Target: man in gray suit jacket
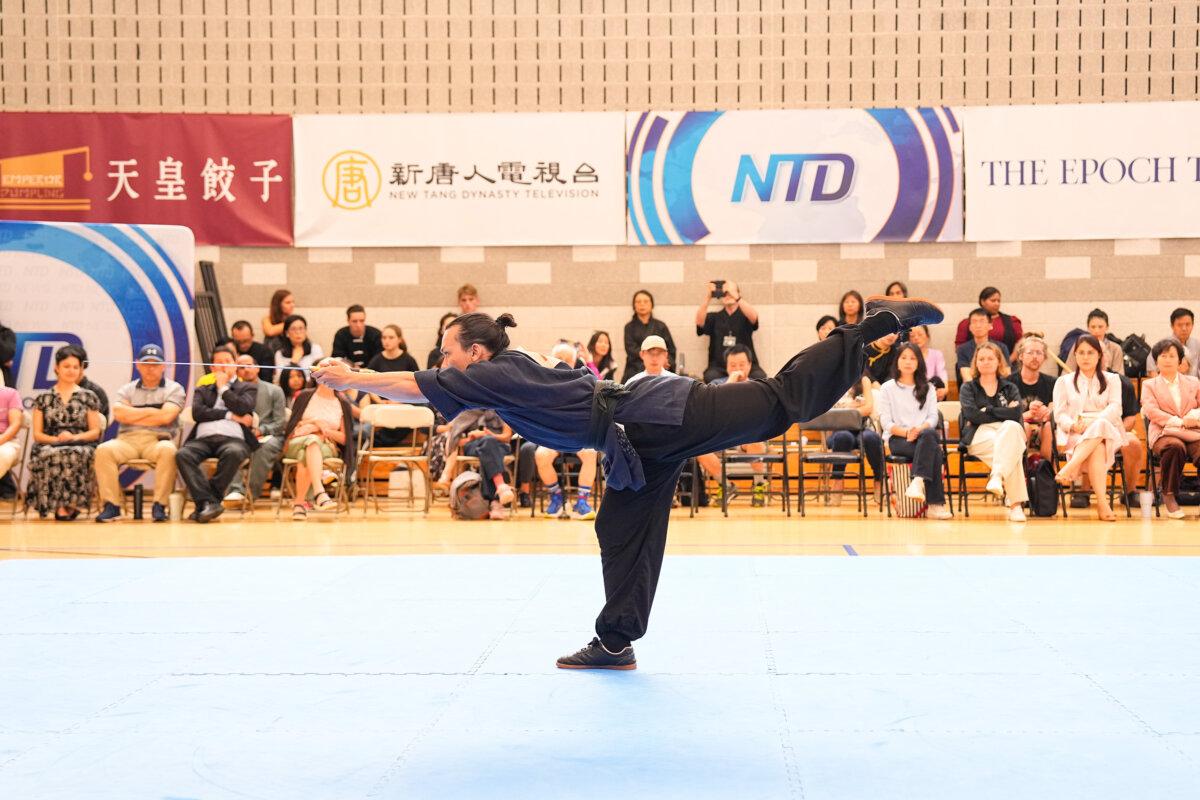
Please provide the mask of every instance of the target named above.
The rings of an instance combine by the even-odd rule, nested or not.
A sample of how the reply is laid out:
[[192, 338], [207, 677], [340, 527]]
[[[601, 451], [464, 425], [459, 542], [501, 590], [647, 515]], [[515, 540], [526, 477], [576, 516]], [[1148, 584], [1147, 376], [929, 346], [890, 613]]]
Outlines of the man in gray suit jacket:
[[[259, 380], [260, 367], [251, 354], [242, 354], [237, 357], [237, 375], [239, 381], [254, 384], [258, 388], [255, 411], [259, 422], [254, 433], [261, 443], [251, 456], [249, 474], [252, 500], [257, 499], [269, 473], [278, 460], [283, 447], [283, 434], [286, 424], [286, 404], [282, 389], [275, 384]], [[224, 500], [228, 503], [241, 503], [244, 499], [246, 491], [240, 471], [232, 482]]]

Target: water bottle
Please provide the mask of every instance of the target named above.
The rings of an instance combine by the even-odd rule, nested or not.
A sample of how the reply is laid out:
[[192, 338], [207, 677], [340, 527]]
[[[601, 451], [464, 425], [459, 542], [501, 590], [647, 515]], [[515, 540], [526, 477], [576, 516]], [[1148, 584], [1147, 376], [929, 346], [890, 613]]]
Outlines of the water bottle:
[[138, 520], [143, 519], [143, 508], [144, 488], [140, 483], [134, 486], [133, 501], [133, 519]]

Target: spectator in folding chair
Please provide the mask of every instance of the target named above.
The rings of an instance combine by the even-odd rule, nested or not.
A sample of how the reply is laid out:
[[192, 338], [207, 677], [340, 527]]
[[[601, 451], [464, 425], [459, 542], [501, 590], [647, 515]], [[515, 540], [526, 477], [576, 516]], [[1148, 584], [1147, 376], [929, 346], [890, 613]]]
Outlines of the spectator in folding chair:
[[[223, 345], [212, 353], [214, 383], [196, 387], [192, 404], [192, 414], [196, 424], [176, 456], [177, 470], [188, 488], [195, 506], [191, 519], [200, 523], [207, 523], [219, 517], [224, 511], [222, 501], [231, 482], [243, 463], [260, 444], [253, 434], [253, 418], [257, 397], [257, 388], [252, 384], [239, 382], [236, 377], [237, 370], [233, 348]], [[202, 465], [208, 458], [216, 458], [218, 463], [211, 479], [206, 475]]]
[[24, 423], [22, 399], [16, 389], [4, 385], [0, 390], [0, 498], [16, 495], [17, 487], [9, 473], [13, 466], [21, 457], [20, 443], [16, 440]]
[[514, 432], [497, 413], [489, 409], [465, 409], [450, 421], [446, 430], [446, 448], [451, 457], [448, 461], [448, 466], [457, 448], [461, 445], [462, 455], [478, 459], [481, 481], [480, 487], [484, 498], [489, 502], [489, 516], [493, 519], [503, 519], [508, 515], [504, 507], [511, 507], [515, 499], [515, 491], [507, 482], [505, 459], [511, 452], [510, 445]]
[[185, 389], [178, 383], [165, 377], [164, 352], [158, 344], [147, 344], [139, 351], [136, 365], [140, 378], [118, 389], [113, 413], [120, 426], [115, 438], [98, 446], [95, 458], [96, 475], [103, 507], [95, 520], [102, 523], [120, 520], [122, 514], [121, 507], [123, 492], [119, 477], [119, 468], [124, 464], [137, 458], [153, 463], [155, 481], [151, 517], [154, 522], [166, 522], [168, 499], [176, 484], [176, 449], [175, 436], [178, 429], [178, 418], [186, 401]]
[[1181, 372], [1180, 364], [1186, 357], [1185, 347], [1173, 338], [1157, 342], [1151, 351], [1157, 368], [1157, 376], [1142, 383], [1142, 409], [1149, 422], [1147, 437], [1150, 448], [1160, 462], [1162, 499], [1169, 519], [1182, 519], [1185, 515], [1177, 500], [1180, 482], [1185, 465], [1190, 462], [1200, 471], [1200, 379]]
[[949, 378], [944, 355], [941, 351], [930, 346], [930, 336], [927, 326], [917, 326], [909, 331], [909, 340], [920, 349], [925, 362], [929, 380], [936, 388], [937, 401], [945, 400], [948, 390], [948, 382]]
[[257, 390], [255, 412], [259, 422], [252, 432], [260, 445], [250, 456], [249, 477], [249, 487], [244, 485], [242, 471], [236, 473], [224, 498], [225, 503], [235, 505], [244, 502], [248, 491], [251, 504], [258, 499], [267, 478], [278, 462], [283, 448], [286, 419], [286, 402], [283, 390], [274, 384], [260, 379], [260, 367], [250, 354], [242, 354], [237, 357], [237, 374], [239, 382], [255, 386]]
[[[734, 345], [725, 351], [725, 366], [727, 375], [710, 381], [710, 385], [720, 385], [726, 383], [737, 383], [749, 380], [753, 366], [749, 349], [743, 345]], [[766, 463], [756, 461], [752, 463], [753, 479], [751, 502], [752, 507], [766, 507]], [[697, 462], [710, 479], [721, 481], [722, 474], [720, 453], [709, 453], [696, 457]], [[740, 445], [736, 448], [746, 454], [766, 454], [766, 442], [752, 442]], [[727, 482], [719, 485], [717, 489], [712, 495], [712, 501], [718, 504], [732, 493], [732, 488]]]
[[943, 479], [944, 457], [938, 430], [938, 411], [936, 395], [926, 376], [924, 363], [919, 348], [911, 343], [905, 343], [898, 348], [893, 367], [893, 377], [882, 385], [879, 398], [881, 424], [891, 453], [912, 459], [912, 480], [904, 492], [906, 497], [921, 502], [928, 502], [927, 518], [941, 520], [950, 519], [952, 514], [945, 504], [945, 487]]
[[1116, 521], [1105, 491], [1107, 473], [1115, 460], [1117, 450], [1125, 444], [1125, 432], [1122, 422], [1121, 383], [1118, 376], [1101, 368], [1102, 346], [1092, 334], [1083, 334], [1076, 339], [1073, 349], [1078, 367], [1077, 371], [1060, 376], [1056, 381], [1054, 393], [1054, 411], [1058, 444], [1069, 459], [1056, 475], [1056, 481], [1069, 488], [1078, 477], [1086, 473], [1096, 496], [1098, 518], [1105, 521]]
[[57, 349], [55, 356], [56, 383], [34, 399], [32, 422], [33, 447], [30, 456], [29, 497], [42, 518], [53, 511], [57, 521], [72, 521], [90, 504], [94, 475], [94, 455], [104, 424], [97, 395], [79, 385], [83, 369], [81, 348], [70, 345]]
[[[318, 384], [316, 388], [303, 391], [296, 399], [284, 436], [283, 457], [299, 462], [295, 466], [295, 487], [292, 518], [297, 521], [305, 520], [309, 510], [332, 511], [337, 508], [337, 502], [329, 496], [322, 482], [325, 459], [340, 458], [346, 466], [346, 482], [350, 481], [349, 473], [356, 461], [356, 440], [351, 434], [353, 419], [350, 402], [326, 385]], [[314, 496], [313, 503], [307, 502], [310, 488]]]
[[1053, 445], [1052, 414], [1055, 379], [1040, 371], [1048, 352], [1047, 344], [1039, 333], [1025, 333], [1018, 343], [1013, 356], [1013, 364], [1016, 371], [1009, 378], [1016, 387], [1022, 399], [1023, 407], [1022, 419], [1025, 427], [1027, 446], [1039, 452], [1044, 459], [1051, 459]]
[[980, 344], [975, 350], [971, 366], [973, 379], [961, 385], [959, 396], [962, 418], [959, 444], [970, 454], [992, 468], [985, 488], [998, 499], [1007, 498], [1009, 520], [1015, 522], [1027, 521], [1021, 505], [1029, 499], [1023, 467], [1027, 443], [1022, 422], [1022, 402], [1017, 387], [1007, 379], [1011, 372], [998, 344], [990, 341]]
[[[861, 431], [843, 430], [831, 432], [827, 437], [826, 444], [832, 452], [850, 452], [860, 447], [867, 462], [871, 467], [874, 477], [876, 502], [880, 501], [885, 474], [883, 444], [879, 432], [865, 426]], [[834, 408], [856, 409], [865, 420], [870, 418], [874, 411], [873, 389], [869, 375], [865, 375], [839, 400]], [[829, 505], [840, 505], [844, 484], [845, 464], [834, 464], [831, 469]]]

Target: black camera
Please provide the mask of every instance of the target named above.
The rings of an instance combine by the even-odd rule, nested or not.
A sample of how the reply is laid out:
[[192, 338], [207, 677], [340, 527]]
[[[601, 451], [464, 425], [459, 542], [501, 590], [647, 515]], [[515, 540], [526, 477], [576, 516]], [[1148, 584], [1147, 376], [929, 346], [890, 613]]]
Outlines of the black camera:
[[723, 298], [724, 294], [724, 288], [725, 280], [714, 280], [712, 282], [714, 286], [712, 297], [719, 300]]

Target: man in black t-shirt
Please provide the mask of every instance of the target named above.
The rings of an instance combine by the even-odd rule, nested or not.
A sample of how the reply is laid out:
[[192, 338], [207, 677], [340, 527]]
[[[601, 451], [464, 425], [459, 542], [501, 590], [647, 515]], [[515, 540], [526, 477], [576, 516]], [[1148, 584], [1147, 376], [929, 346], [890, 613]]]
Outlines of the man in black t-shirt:
[[765, 378], [766, 374], [759, 366], [753, 343], [753, 333], [758, 327], [758, 315], [756, 310], [742, 298], [737, 283], [725, 280], [721, 298], [722, 310], [709, 312], [708, 308], [716, 289], [714, 282], [707, 283], [704, 297], [695, 317], [697, 336], [710, 336], [708, 362], [703, 377], [705, 383], [726, 376], [725, 352], [735, 345], [742, 345], [750, 349], [752, 365], [750, 378]]
[[366, 324], [365, 311], [363, 305], [355, 304], [347, 309], [347, 326], [341, 328], [336, 332], [332, 347], [332, 357], [347, 359], [357, 368], [361, 368], [370, 362], [372, 358], [383, 350], [380, 330]]
[[238, 355], [250, 355], [259, 367], [275, 367], [275, 355], [271, 348], [260, 342], [254, 341], [254, 331], [251, 323], [245, 320], [237, 320], [231, 327], [231, 340], [237, 351]]
[[1040, 372], [1047, 355], [1047, 345], [1040, 336], [1027, 335], [1018, 341], [1014, 357], [1013, 372], [1009, 379], [1018, 387], [1024, 408], [1023, 417], [1029, 446], [1035, 448], [1048, 460], [1052, 453], [1051, 426], [1052, 406], [1055, 378]]

